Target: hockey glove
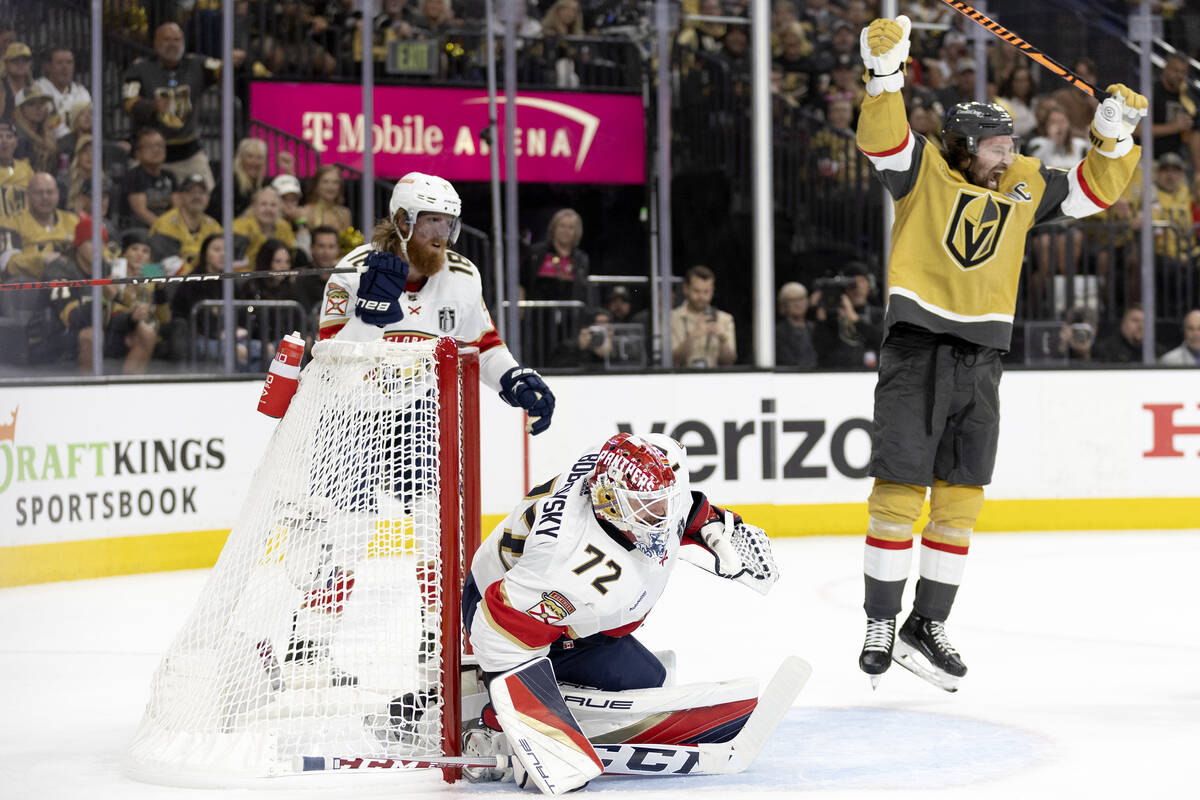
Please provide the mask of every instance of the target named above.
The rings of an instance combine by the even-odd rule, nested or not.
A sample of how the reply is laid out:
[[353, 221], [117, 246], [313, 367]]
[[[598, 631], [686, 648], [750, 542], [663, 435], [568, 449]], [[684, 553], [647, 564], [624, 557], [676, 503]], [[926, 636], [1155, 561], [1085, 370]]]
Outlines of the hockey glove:
[[1133, 148], [1133, 132], [1141, 119], [1147, 115], [1148, 105], [1146, 98], [1122, 84], [1114, 84], [1107, 87], [1108, 97], [1097, 107], [1090, 132], [1091, 143], [1100, 154], [1110, 158], [1121, 158]]
[[380, 250], [371, 250], [365, 261], [366, 270], [362, 275], [358, 286], [355, 313], [366, 323], [381, 327], [401, 321], [403, 313], [399, 299], [404, 292], [409, 267], [408, 263], [396, 255]]
[[511, 406], [523, 408], [531, 418], [530, 432], [535, 436], [549, 427], [555, 404], [554, 396], [540, 375], [532, 369], [517, 366], [510, 369], [501, 377], [499, 394], [502, 400]]
[[885, 91], [899, 91], [904, 85], [903, 69], [909, 56], [911, 22], [907, 16], [901, 15], [894, 20], [883, 18], [876, 19], [860, 33], [860, 53], [870, 77], [865, 87], [871, 96], [876, 96]]
[[704, 526], [698, 532], [699, 537], [704, 544], [716, 557], [715, 573], [722, 578], [734, 579], [745, 572], [745, 567], [733, 544], [732, 536], [740, 520], [733, 512], [726, 510]]

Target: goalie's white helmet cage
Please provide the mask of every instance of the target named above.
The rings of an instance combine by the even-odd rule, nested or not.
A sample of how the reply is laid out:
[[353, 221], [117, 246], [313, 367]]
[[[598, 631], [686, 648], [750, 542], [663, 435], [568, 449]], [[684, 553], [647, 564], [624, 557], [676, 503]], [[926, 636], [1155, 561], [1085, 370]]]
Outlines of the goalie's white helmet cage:
[[460, 752], [461, 589], [467, 563], [480, 539], [478, 464], [478, 352], [445, 339], [416, 343], [327, 341], [317, 343], [287, 413], [277, 425], [230, 536], [194, 610], [156, 670], [145, 712], [125, 764], [132, 777], [170, 785], [241, 786], [266, 778], [299, 774], [305, 756], [390, 758]]
[[389, 203], [389, 215], [394, 220], [398, 211], [403, 210], [411, 233], [420, 212], [432, 212], [450, 215], [454, 218], [450, 228], [449, 239], [451, 245], [457, 241], [461, 225], [461, 200], [457, 192], [451, 184], [443, 178], [418, 172], [409, 172], [396, 182]]

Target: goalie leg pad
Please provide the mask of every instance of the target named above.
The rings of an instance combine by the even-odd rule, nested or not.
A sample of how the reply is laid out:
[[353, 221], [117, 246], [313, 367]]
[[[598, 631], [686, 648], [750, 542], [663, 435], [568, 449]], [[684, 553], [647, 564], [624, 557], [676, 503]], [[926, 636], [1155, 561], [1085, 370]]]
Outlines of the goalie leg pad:
[[553, 669], [549, 658], [540, 658], [494, 677], [490, 685], [492, 703], [498, 719], [512, 747], [515, 756], [521, 763], [530, 780], [545, 794], [560, 794], [579, 788], [603, 772], [603, 764], [559, 693]]
[[668, 671], [656, 656], [632, 636], [613, 637], [601, 633], [579, 639], [560, 641], [551, 646], [550, 656], [557, 679], [561, 682], [610, 691], [620, 691], [658, 687], [665, 683]]

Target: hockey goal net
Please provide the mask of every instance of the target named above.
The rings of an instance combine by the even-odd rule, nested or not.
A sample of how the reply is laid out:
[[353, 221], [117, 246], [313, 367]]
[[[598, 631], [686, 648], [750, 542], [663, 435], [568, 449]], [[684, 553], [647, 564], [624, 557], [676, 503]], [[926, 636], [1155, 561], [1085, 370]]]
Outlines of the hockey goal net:
[[387, 757], [459, 753], [460, 597], [465, 561], [478, 545], [478, 353], [441, 338], [434, 343], [346, 342], [332, 340], [316, 344], [288, 411], [278, 425], [252, 481], [243, 508], [197, 604], [156, 671], [144, 716], [130, 749], [127, 771], [142, 780], [183, 785], [237, 784], [245, 779], [297, 773], [302, 757], [354, 754]]

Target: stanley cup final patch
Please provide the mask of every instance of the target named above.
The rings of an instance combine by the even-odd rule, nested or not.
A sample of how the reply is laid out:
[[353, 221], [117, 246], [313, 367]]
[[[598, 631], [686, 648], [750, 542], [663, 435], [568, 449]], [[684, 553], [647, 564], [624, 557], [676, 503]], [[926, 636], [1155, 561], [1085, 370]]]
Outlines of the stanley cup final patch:
[[438, 312], [438, 321], [439, 329], [444, 333], [449, 333], [455, 328], [456, 318], [455, 308], [451, 307], [441, 307]]
[[575, 612], [575, 607], [564, 595], [557, 591], [542, 593], [540, 602], [530, 608], [526, 609], [526, 613], [540, 620], [547, 625], [563, 619], [570, 614]]

